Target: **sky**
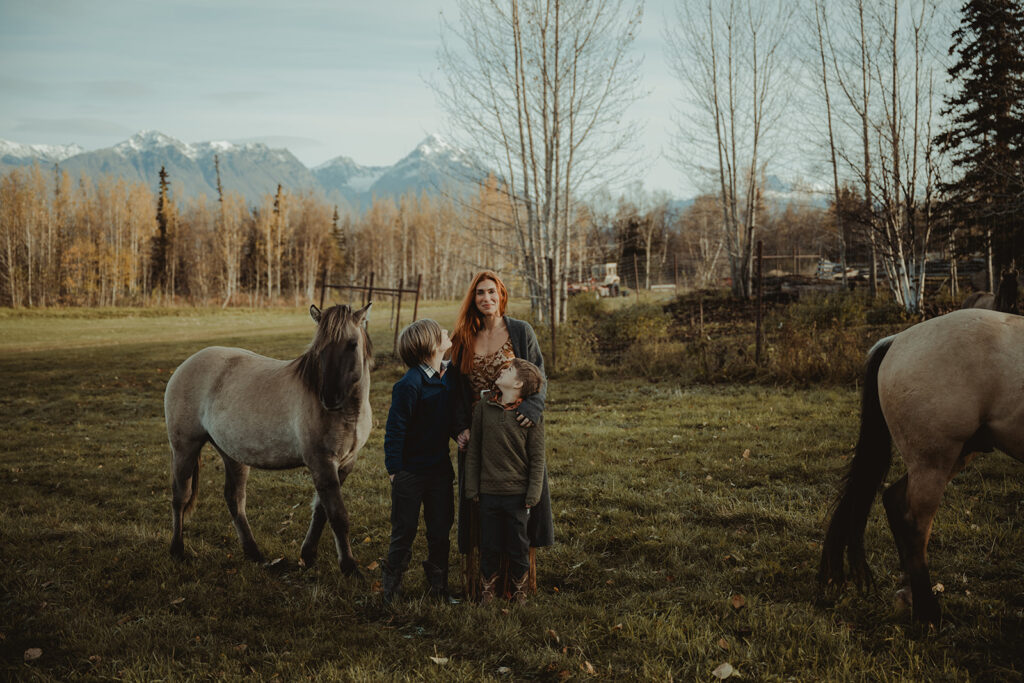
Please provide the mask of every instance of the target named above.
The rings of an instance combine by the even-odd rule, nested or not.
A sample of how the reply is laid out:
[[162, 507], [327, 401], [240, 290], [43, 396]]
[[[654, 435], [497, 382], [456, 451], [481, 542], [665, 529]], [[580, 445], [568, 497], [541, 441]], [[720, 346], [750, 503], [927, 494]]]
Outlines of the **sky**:
[[[77, 144], [89, 150], [110, 146], [151, 128], [188, 143], [204, 141], [263, 142], [273, 147], [286, 147], [307, 166], [314, 167], [337, 156], [347, 156], [364, 165], [393, 165], [429, 134], [444, 131], [445, 121], [428, 82], [436, 70], [442, 15], [456, 19], [455, 0], [289, 0], [90, 0], [0, 0], [0, 139], [29, 144]], [[663, 190], [675, 196], [692, 196], [692, 183], [665, 158], [672, 129], [673, 106], [681, 86], [669, 72], [660, 28], [672, 0], [649, 0], [635, 50], [643, 59], [643, 88], [647, 93], [628, 113], [643, 125], [639, 154], [646, 162], [637, 177], [648, 191]]]

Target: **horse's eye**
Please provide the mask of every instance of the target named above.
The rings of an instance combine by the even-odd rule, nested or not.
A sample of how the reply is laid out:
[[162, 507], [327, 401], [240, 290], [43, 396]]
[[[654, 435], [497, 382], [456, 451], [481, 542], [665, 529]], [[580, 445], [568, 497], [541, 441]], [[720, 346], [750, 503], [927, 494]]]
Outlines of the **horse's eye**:
[[357, 347], [357, 342], [354, 340], [350, 340], [347, 345], [347, 349], [351, 351], [355, 350]]

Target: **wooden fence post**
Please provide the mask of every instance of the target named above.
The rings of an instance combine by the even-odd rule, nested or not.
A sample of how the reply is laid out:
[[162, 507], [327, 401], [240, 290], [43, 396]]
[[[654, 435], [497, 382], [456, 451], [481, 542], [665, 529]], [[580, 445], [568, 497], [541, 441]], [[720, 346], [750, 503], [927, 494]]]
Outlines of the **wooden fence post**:
[[551, 360], [550, 367], [552, 373], [556, 366], [556, 307], [556, 295], [554, 279], [554, 266], [552, 258], [548, 258], [548, 266], [551, 304], [550, 313], [550, 320], [552, 341], [551, 352]]
[[757, 274], [756, 297], [756, 335], [755, 358], [755, 365], [760, 366], [761, 362], [762, 348], [762, 291], [763, 269], [763, 244], [761, 240], [757, 241]]
[[395, 317], [394, 339], [393, 346], [393, 352], [397, 354], [397, 346], [400, 324], [400, 317], [402, 298], [402, 291], [404, 284], [404, 278], [399, 281], [397, 297], [397, 311]]
[[417, 274], [417, 282], [415, 295], [414, 308], [413, 323], [418, 319], [418, 304], [420, 296], [422, 280], [422, 274]]

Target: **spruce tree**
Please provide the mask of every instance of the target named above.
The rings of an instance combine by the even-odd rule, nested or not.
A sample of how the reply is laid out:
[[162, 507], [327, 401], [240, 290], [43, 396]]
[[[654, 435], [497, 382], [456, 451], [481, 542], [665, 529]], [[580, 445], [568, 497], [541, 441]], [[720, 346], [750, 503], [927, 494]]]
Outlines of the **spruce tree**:
[[950, 153], [956, 177], [941, 186], [952, 228], [962, 228], [968, 250], [983, 248], [990, 235], [996, 273], [1015, 264], [1024, 266], [1024, 223], [1020, 220], [1024, 207], [1024, 7], [1019, 0], [967, 0], [961, 8], [961, 24], [954, 32], [950, 55], [956, 55], [956, 62], [947, 70], [955, 88], [946, 99], [943, 114], [949, 117], [948, 127], [935, 139], [940, 150]]
[[165, 284], [169, 240], [168, 235], [168, 174], [162, 165], [159, 174], [159, 191], [156, 218], [157, 222], [157, 234], [152, 237], [151, 258], [152, 286], [163, 288]]

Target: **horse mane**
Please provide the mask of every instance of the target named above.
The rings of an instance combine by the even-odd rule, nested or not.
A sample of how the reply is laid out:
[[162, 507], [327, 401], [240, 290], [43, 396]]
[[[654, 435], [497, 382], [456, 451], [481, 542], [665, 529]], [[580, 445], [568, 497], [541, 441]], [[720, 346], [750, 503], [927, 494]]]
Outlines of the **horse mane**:
[[[351, 308], [346, 305], [337, 305], [324, 310], [313, 340], [305, 353], [293, 361], [292, 367], [304, 385], [310, 392], [320, 394], [321, 375], [319, 371], [319, 357], [325, 348], [344, 339], [347, 325], [354, 322]], [[363, 339], [363, 361], [372, 363], [373, 355], [372, 342], [364, 327], [358, 324], [356, 326]]]

